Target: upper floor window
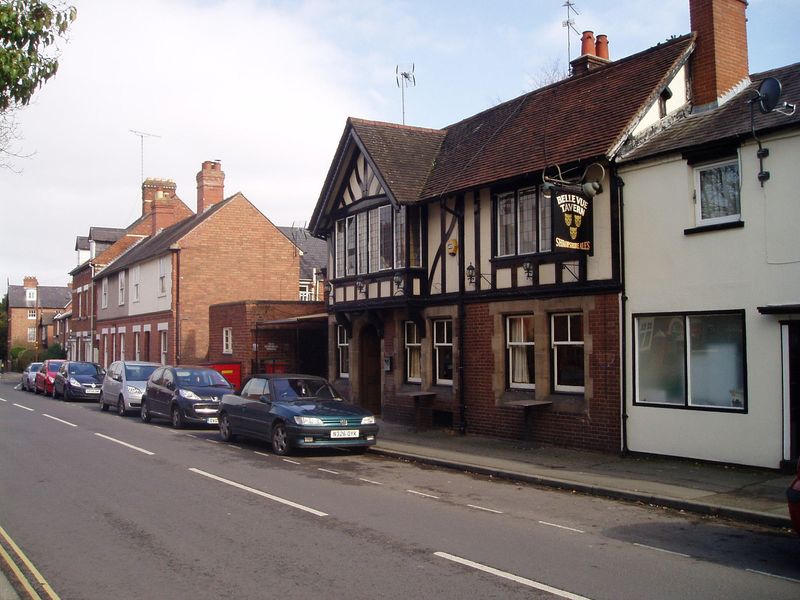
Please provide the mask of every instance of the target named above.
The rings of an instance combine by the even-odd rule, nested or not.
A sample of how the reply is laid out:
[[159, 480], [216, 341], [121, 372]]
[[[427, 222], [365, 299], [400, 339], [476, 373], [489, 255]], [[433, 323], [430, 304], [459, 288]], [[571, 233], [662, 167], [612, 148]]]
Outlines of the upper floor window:
[[712, 225], [740, 220], [740, 189], [738, 160], [734, 159], [722, 162], [699, 166], [694, 169], [696, 225]]
[[167, 273], [167, 257], [163, 256], [159, 258], [159, 268], [158, 289], [158, 293], [160, 297], [166, 295], [167, 289], [166, 277]]
[[338, 376], [344, 378], [349, 378], [349, 336], [346, 329], [340, 325], [337, 325], [337, 347], [338, 369]]
[[36, 309], [28, 309], [27, 319], [34, 320], [36, 319]]
[[421, 343], [418, 328], [416, 323], [408, 320], [405, 324], [406, 371], [406, 381], [416, 383], [421, 382]]
[[78, 316], [79, 318], [83, 317], [83, 293], [79, 292], [77, 295], [78, 313], [77, 317]]
[[568, 314], [553, 314], [551, 320], [551, 337], [554, 380], [553, 390], [559, 392], [584, 392], [584, 352], [583, 329], [583, 317], [581, 313], [572, 313]]
[[435, 370], [436, 377], [435, 380], [437, 384], [452, 384], [453, 380], [453, 352], [452, 323], [452, 319], [434, 320], [434, 338], [433, 342], [434, 348]]
[[126, 280], [124, 271], [120, 271], [118, 277], [118, 305], [124, 305], [125, 303]]
[[396, 212], [389, 204], [368, 211], [349, 216], [336, 222], [335, 231], [335, 257], [336, 277], [352, 276], [358, 274], [374, 273], [394, 268], [417, 267], [421, 266], [421, 223], [418, 209], [405, 207]]
[[495, 199], [496, 241], [495, 255], [501, 257], [551, 251], [551, 206], [548, 198], [540, 198], [536, 188], [525, 188], [519, 190], [498, 194]]
[[107, 308], [108, 304], [108, 278], [103, 278], [101, 288], [101, 308]]
[[135, 265], [132, 270], [132, 280], [133, 285], [132, 290], [132, 302], [139, 302], [140, 298], [140, 265]]
[[310, 301], [314, 300], [312, 292], [312, 285], [308, 283], [300, 283], [299, 287], [300, 291], [299, 297], [301, 301]]
[[37, 290], [34, 288], [26, 288], [26, 301], [35, 301], [37, 297]]
[[224, 327], [222, 330], [222, 354], [233, 354], [232, 335], [232, 327]]
[[508, 382], [509, 388], [529, 389], [535, 389], [535, 372], [534, 315], [507, 316], [506, 343], [508, 354]]

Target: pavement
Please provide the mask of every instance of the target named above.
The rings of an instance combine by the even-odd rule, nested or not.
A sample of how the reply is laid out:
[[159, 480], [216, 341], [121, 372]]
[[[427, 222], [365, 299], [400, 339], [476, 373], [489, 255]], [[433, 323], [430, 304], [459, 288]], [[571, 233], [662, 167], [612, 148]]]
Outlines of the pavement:
[[[537, 445], [523, 440], [511, 440], [468, 434], [462, 435], [447, 429], [420, 430], [397, 424], [381, 422], [378, 442], [369, 452], [399, 459], [509, 480], [610, 498], [640, 503], [771, 527], [791, 528], [785, 492], [795, 477], [775, 470], [648, 455], [620, 455]], [[0, 572], [0, 600], [13, 600], [17, 597]], [[19, 373], [0, 374], [0, 383], [15, 384], [21, 379]]]

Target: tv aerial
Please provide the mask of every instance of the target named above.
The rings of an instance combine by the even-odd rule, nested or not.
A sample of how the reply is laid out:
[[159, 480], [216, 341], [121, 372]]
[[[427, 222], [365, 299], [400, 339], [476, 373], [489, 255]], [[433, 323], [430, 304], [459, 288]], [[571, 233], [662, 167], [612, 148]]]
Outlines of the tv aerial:
[[567, 8], [567, 18], [562, 21], [562, 27], [567, 28], [567, 36], [568, 58], [567, 62], [568, 68], [571, 60], [571, 51], [570, 30], [576, 34], [579, 35], [581, 34], [575, 26], [575, 20], [571, 15], [572, 12], [576, 15], [580, 15], [580, 14], [575, 7], [574, 3], [570, 0], [566, 0], [562, 6]]
[[405, 65], [401, 71], [401, 65], [396, 65], [396, 81], [397, 85], [401, 90], [402, 122], [405, 126], [405, 114], [404, 93], [405, 87], [415, 87], [416, 83], [414, 71], [416, 66], [412, 63], [409, 68]]
[[140, 138], [141, 165], [141, 176], [140, 183], [144, 183], [144, 170], [143, 166], [144, 162], [144, 138], [146, 137], [161, 138], [161, 136], [156, 134], [139, 131], [131, 129], [129, 131]]
[[757, 103], [761, 114], [776, 112], [786, 116], [793, 116], [797, 105], [786, 102], [779, 102], [782, 94], [782, 86], [779, 80], [773, 77], [768, 77], [761, 82], [755, 97], [749, 100], [751, 111], [751, 132], [758, 145], [757, 155], [760, 165], [760, 170], [757, 176], [762, 188], [770, 176], [770, 172], [763, 169], [763, 159], [769, 156], [769, 148], [762, 148], [762, 143], [756, 134], [754, 108]]

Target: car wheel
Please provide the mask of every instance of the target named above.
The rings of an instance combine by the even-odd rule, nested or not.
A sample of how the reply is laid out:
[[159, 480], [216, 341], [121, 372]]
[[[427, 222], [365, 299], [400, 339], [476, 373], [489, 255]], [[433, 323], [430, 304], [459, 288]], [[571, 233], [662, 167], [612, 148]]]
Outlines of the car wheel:
[[273, 426], [272, 431], [272, 447], [273, 451], [276, 455], [283, 456], [288, 454], [289, 448], [286, 430], [284, 423], [280, 422], [276, 422]]
[[150, 413], [148, 404], [147, 399], [143, 398], [141, 403], [140, 416], [142, 422], [146, 423], [150, 423], [152, 418]]
[[223, 441], [227, 442], [231, 442], [235, 440], [236, 436], [233, 431], [230, 425], [228, 415], [223, 413], [219, 418], [219, 425], [220, 435]]
[[171, 412], [171, 419], [173, 428], [178, 429], [182, 429], [184, 426], [184, 420], [178, 405], [173, 405]]
[[116, 409], [117, 407], [117, 414], [122, 417], [126, 416], [126, 411], [124, 401], [124, 399], [121, 395], [118, 399]]
[[109, 406], [105, 403], [104, 398], [102, 392], [101, 393], [99, 398], [99, 402], [100, 410], [103, 411], [107, 411]]

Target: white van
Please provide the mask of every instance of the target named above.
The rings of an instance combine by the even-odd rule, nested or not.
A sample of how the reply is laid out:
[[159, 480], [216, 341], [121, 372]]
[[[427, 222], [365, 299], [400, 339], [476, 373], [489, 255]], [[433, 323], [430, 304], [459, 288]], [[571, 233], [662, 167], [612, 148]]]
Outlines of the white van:
[[109, 406], [114, 406], [119, 416], [125, 416], [129, 411], [140, 410], [142, 396], [144, 392], [147, 380], [152, 372], [162, 365], [158, 363], [127, 361], [116, 361], [111, 364], [107, 370], [103, 382], [99, 402], [101, 410], [106, 411]]

